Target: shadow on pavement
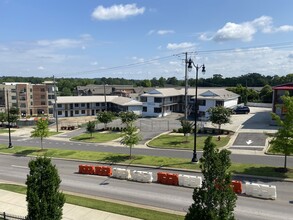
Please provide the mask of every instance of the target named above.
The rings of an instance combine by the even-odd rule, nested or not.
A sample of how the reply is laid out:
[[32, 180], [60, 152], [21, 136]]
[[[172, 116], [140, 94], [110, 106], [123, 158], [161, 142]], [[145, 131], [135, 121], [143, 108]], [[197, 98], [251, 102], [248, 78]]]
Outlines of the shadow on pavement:
[[271, 117], [270, 112], [255, 112], [253, 116], [243, 123], [243, 125], [242, 129], [256, 129], [265, 130], [263, 129], [270, 130], [276, 130], [277, 128], [277, 126], [270, 125], [271, 121]]

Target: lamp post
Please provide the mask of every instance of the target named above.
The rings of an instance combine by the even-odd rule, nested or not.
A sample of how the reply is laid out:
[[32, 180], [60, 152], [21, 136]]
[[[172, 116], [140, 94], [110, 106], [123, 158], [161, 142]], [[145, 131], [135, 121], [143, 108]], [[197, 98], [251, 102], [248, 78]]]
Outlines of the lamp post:
[[106, 84], [104, 81], [104, 99], [105, 111], [107, 111], [107, 104], [106, 91]]
[[195, 110], [194, 119], [194, 143], [193, 156], [191, 162], [198, 162], [197, 155], [196, 147], [197, 141], [196, 132], [197, 134], [197, 126], [198, 108], [198, 98], [197, 100], [198, 93], [197, 95], [198, 89], [198, 71], [201, 67], [202, 71], [202, 73], [205, 73], [205, 66], [203, 65], [199, 66], [194, 64], [194, 63], [191, 58], [190, 58], [188, 62], [188, 69], [189, 73], [192, 69], [192, 66], [194, 66], [196, 71], [195, 91], [194, 112]]
[[11, 128], [10, 128], [11, 126], [10, 119], [11, 121], [10, 116], [9, 102], [8, 99], [8, 89], [6, 93], [7, 101], [7, 115], [8, 127], [9, 139], [8, 148], [13, 148], [13, 146], [11, 142]]

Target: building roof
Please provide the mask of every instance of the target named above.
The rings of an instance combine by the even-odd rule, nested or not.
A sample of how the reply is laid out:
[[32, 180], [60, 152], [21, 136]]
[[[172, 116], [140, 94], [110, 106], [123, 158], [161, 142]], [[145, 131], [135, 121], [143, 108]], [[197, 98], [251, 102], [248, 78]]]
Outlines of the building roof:
[[[61, 96], [56, 98], [58, 99], [56, 100], [57, 104], [63, 104], [82, 103], [100, 103], [105, 102], [105, 96]], [[106, 102], [111, 102], [118, 105], [125, 106], [137, 106], [142, 105], [142, 103], [138, 101], [134, 100], [130, 98], [125, 97], [113, 96], [106, 96]]]
[[293, 83], [287, 83], [285, 84], [279, 85], [272, 88], [274, 90], [293, 90]]
[[[223, 88], [209, 88], [201, 87], [203, 88], [198, 88], [198, 99], [212, 99], [225, 100], [234, 99], [239, 97], [239, 95], [229, 91]], [[147, 93], [140, 96], [144, 97], [168, 97], [181, 96], [185, 95], [185, 88], [162, 88], [158, 89], [155, 89]], [[188, 96], [195, 96], [195, 88], [188, 88], [187, 93]]]

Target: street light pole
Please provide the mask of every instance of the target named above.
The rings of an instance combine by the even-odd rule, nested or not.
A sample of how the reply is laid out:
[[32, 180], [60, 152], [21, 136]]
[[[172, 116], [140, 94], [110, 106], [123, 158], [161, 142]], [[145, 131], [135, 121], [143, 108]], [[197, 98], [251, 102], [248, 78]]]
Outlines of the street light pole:
[[53, 74], [54, 91], [54, 103], [55, 101], [54, 106], [54, 110], [56, 122], [56, 132], [58, 132], [58, 119], [57, 104], [57, 98], [56, 87], [55, 78]]
[[205, 66], [203, 65], [200, 66], [196, 65], [195, 67], [195, 65], [191, 59], [189, 59], [188, 64], [188, 71], [191, 71], [192, 69], [192, 64], [195, 68], [196, 72], [195, 91], [195, 95], [194, 108], [195, 113], [194, 116], [194, 143], [193, 156], [191, 162], [198, 162], [196, 146], [197, 144], [197, 135], [196, 137], [197, 131], [197, 127], [198, 109], [198, 71], [201, 67], [202, 68], [202, 72], [205, 73]]
[[188, 90], [188, 80], [187, 67], [188, 61], [187, 57], [188, 53], [186, 51], [185, 53], [185, 99], [184, 97], [185, 101], [185, 108], [184, 115], [184, 119], [187, 120], [188, 112], [188, 102], [187, 98]]
[[104, 81], [104, 101], [105, 107], [105, 111], [107, 111], [107, 105], [106, 92], [106, 84]]
[[8, 94], [8, 89], [6, 93], [7, 101], [7, 114], [8, 126], [9, 140], [8, 148], [13, 148], [13, 146], [11, 142], [11, 130], [10, 126], [11, 128], [10, 117], [10, 111], [9, 107]]

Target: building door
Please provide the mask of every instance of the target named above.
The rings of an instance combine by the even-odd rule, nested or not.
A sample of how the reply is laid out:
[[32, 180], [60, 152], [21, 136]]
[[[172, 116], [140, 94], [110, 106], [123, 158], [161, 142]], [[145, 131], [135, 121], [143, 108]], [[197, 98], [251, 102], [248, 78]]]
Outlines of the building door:
[[73, 111], [70, 111], [70, 116], [73, 117]]
[[65, 117], [68, 117], [68, 111], [65, 111]]

